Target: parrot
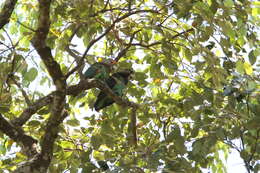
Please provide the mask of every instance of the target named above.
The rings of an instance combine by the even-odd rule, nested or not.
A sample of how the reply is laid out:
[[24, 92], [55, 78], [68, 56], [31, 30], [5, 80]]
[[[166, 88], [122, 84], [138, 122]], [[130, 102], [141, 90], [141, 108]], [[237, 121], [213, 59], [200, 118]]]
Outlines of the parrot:
[[[122, 97], [125, 89], [130, 78], [133, 73], [133, 70], [129, 69], [125, 69], [127, 70], [120, 71], [113, 74], [105, 81], [106, 83], [112, 90], [116, 95]], [[98, 111], [108, 106], [112, 105], [115, 101], [104, 92], [102, 91], [101, 90], [94, 105], [95, 110]]]
[[90, 79], [92, 78], [104, 80], [104, 81], [108, 78], [110, 73], [112, 70], [112, 66], [116, 64], [116, 61], [111, 59], [106, 59], [102, 60], [101, 58], [101, 62], [97, 62], [93, 64], [86, 70], [84, 74], [85, 78]]

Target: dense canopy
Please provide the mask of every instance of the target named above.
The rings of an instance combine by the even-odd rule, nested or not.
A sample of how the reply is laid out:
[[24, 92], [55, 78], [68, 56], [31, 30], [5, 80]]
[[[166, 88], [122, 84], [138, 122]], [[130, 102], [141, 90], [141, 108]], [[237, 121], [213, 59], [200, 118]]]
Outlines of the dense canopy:
[[[215, 173], [227, 172], [226, 160], [230, 155], [230, 151], [237, 152], [242, 160], [245, 169], [248, 173], [260, 171], [260, 49], [259, 44], [260, 2], [255, 0], [93, 0], [2, 0], [0, 4], [0, 170], [5, 172], [32, 173], [59, 172], [82, 173], [97, 172], [159, 172], [198, 173], [206, 170]], [[127, 85], [124, 96], [115, 94], [101, 79], [86, 79], [83, 74], [88, 67], [100, 58], [117, 60], [114, 72], [132, 68], [135, 72], [133, 77]], [[116, 102], [98, 112], [92, 108], [100, 90]]]

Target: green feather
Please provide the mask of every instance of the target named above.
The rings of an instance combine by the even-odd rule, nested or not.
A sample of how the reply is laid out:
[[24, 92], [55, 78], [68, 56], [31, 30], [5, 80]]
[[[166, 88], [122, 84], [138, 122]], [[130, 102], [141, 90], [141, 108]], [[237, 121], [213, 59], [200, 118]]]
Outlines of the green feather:
[[[124, 95], [124, 91], [128, 82], [130, 74], [131, 75], [132, 72], [130, 71], [131, 72], [126, 71], [128, 72], [119, 72], [115, 73], [110, 77], [106, 80], [107, 85], [111, 88], [111, 89], [117, 96], [121, 97]], [[101, 91], [98, 96], [96, 101], [94, 105], [95, 110], [98, 111], [114, 103], [114, 100], [105, 93], [106, 92]]]
[[95, 63], [89, 67], [84, 74], [85, 77], [90, 79], [91, 78], [100, 79], [104, 80], [108, 78], [109, 76], [110, 71], [110, 67], [107, 65], [100, 63]]

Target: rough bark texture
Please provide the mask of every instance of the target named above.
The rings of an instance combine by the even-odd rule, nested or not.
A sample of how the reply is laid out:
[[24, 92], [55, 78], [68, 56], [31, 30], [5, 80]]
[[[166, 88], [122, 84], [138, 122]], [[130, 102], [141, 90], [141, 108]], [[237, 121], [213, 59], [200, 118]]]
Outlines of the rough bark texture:
[[25, 123], [31, 116], [34, 113], [40, 108], [45, 105], [49, 103], [50, 99], [52, 100], [52, 107], [51, 114], [47, 121], [45, 132], [41, 139], [41, 151], [31, 162], [27, 162], [20, 166], [16, 171], [19, 172], [47, 172], [48, 168], [53, 156], [53, 145], [57, 137], [58, 133], [58, 127], [62, 122], [67, 115], [67, 114], [64, 110], [66, 91], [66, 81], [59, 64], [55, 60], [52, 55], [51, 50], [46, 44], [46, 40], [50, 27], [50, 10], [51, 0], [39, 0], [39, 19], [37, 30], [32, 41], [32, 43], [46, 67], [55, 85], [56, 89], [57, 90], [53, 93], [53, 97], [50, 96], [39, 100], [38, 104], [34, 104], [24, 112], [18, 119], [14, 120], [17, 124], [21, 125]]
[[9, 122], [0, 114], [0, 130], [5, 134], [18, 143], [22, 144], [23, 148], [23, 150], [27, 156], [33, 156], [38, 153], [36, 150], [36, 148], [37, 140], [35, 139], [30, 136], [26, 135], [22, 129], [13, 125], [13, 124]]
[[2, 9], [0, 13], [0, 29], [4, 27], [4, 25], [5, 25], [9, 22], [10, 18], [11, 15], [17, 2], [17, 0], [6, 0]]

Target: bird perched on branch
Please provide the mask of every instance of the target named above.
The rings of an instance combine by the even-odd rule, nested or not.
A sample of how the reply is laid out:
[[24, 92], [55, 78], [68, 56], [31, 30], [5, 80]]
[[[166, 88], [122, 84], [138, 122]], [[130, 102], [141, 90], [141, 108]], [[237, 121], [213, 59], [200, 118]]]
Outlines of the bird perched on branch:
[[[133, 75], [133, 70], [128, 69], [123, 71], [122, 71], [112, 74], [106, 81], [106, 83], [112, 90], [116, 95], [122, 97], [125, 89], [129, 80], [130, 80], [132, 73]], [[94, 105], [95, 110], [98, 111], [108, 106], [112, 105], [115, 101], [104, 92], [102, 91], [101, 90]]]
[[109, 75], [112, 70], [113, 64], [114, 66], [117, 62], [115, 60], [109, 59], [105, 59], [99, 58], [98, 61], [100, 61], [93, 64], [86, 70], [84, 74], [85, 78], [91, 79], [92, 78], [98, 79], [105, 80], [109, 77]]

